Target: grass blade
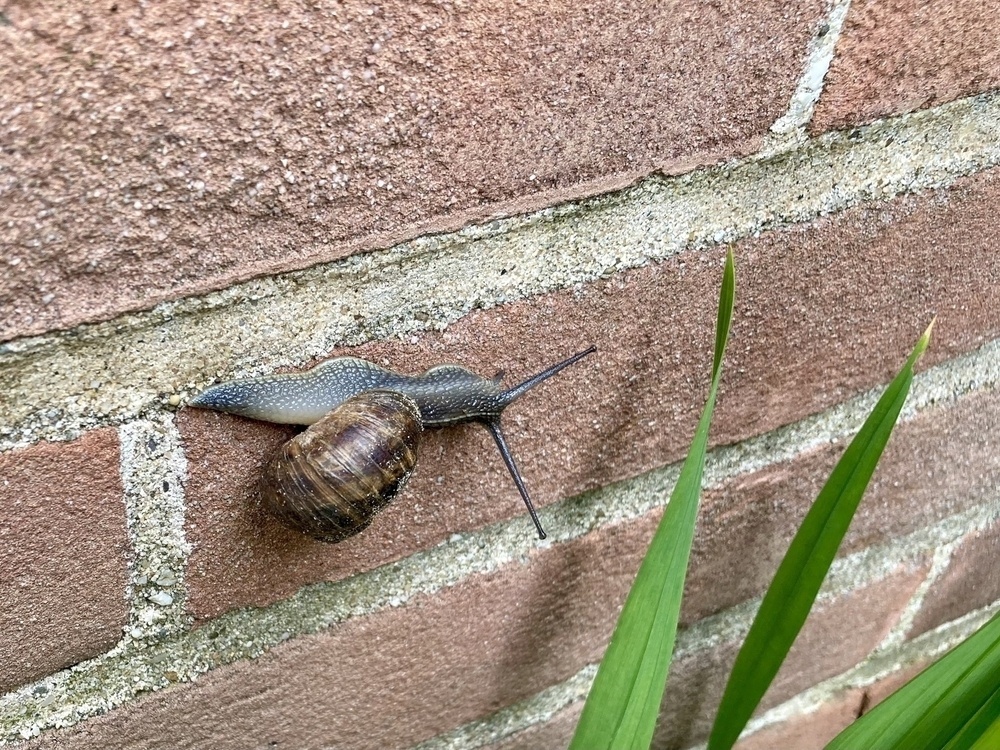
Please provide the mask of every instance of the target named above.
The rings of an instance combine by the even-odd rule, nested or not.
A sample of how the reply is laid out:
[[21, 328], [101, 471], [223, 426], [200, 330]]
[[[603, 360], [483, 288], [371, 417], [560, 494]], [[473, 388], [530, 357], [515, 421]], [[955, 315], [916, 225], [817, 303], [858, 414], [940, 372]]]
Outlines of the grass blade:
[[1000, 714], [1000, 614], [997, 614], [975, 633], [842, 732], [827, 746], [827, 750], [851, 750], [858, 747], [915, 750], [946, 747], [950, 749], [997, 747], [989, 738], [1000, 735], [997, 719]]
[[795, 536], [766, 594], [731, 672], [708, 744], [709, 750], [720, 750], [732, 747], [775, 676], [803, 625], [888, 440], [909, 390], [915, 364], [928, 345], [933, 321], [918, 342], [903, 368], [890, 384], [830, 475]]
[[696, 520], [708, 434], [721, 374], [721, 365], [732, 317], [735, 286], [734, 262], [731, 250], [727, 256], [720, 298], [712, 381], [708, 397], [689, 452], [667, 507], [634, 582], [590, 692], [571, 744], [572, 750], [598, 750], [602, 748], [647, 748], [652, 738], [661, 703], [674, 645], [681, 600]]
[[1000, 687], [998, 687], [980, 708], [966, 723], [956, 735], [945, 745], [945, 750], [973, 750], [984, 747], [993, 748], [1000, 747]]
[[[1000, 747], [1000, 711], [994, 715], [994, 721], [987, 727], [985, 727], [981, 733], [969, 746], [969, 750], [995, 750], [995, 748]], [[1000, 688], [991, 699], [989, 709], [991, 713], [997, 708], [996, 704], [1000, 695]], [[964, 745], [948, 745], [945, 750], [963, 750]]]

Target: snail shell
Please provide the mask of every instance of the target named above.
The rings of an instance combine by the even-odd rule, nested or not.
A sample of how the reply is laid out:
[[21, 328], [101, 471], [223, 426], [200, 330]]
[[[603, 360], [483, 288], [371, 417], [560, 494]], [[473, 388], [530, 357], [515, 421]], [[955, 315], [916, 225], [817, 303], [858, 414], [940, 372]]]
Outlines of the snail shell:
[[388, 391], [371, 391], [351, 398], [286, 443], [264, 469], [259, 485], [260, 495], [264, 507], [285, 524], [323, 541], [338, 542], [361, 531], [371, 523], [376, 513], [388, 504], [400, 490], [415, 466], [422, 429], [419, 409], [412, 399], [400, 393]]

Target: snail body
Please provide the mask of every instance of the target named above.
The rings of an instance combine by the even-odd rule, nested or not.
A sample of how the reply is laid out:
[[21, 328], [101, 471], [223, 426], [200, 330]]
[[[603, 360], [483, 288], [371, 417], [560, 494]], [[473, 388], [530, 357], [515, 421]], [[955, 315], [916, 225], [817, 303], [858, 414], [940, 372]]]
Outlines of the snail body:
[[506, 390], [501, 386], [502, 375], [487, 379], [457, 365], [440, 365], [416, 376], [401, 375], [360, 358], [344, 357], [328, 360], [307, 371], [232, 381], [214, 386], [195, 397], [189, 405], [277, 423], [312, 425], [286, 443], [265, 468], [258, 486], [264, 507], [285, 524], [326, 542], [338, 542], [368, 527], [375, 514], [396, 496], [414, 467], [422, 430], [479, 421], [490, 430], [542, 540], [546, 536], [500, 427], [500, 417], [507, 406], [531, 388], [596, 350], [593, 346]]
[[365, 360], [352, 357], [341, 357], [324, 361], [303, 373], [286, 373], [227, 382], [209, 388], [191, 401], [190, 405], [222, 411], [253, 419], [277, 423], [307, 425], [315, 423], [332, 410], [352, 397], [371, 390], [389, 390], [405, 394], [417, 403], [424, 427], [441, 427], [497, 417], [510, 400], [504, 403], [500, 379], [482, 377], [461, 366], [448, 364], [436, 366], [417, 376], [402, 375]]

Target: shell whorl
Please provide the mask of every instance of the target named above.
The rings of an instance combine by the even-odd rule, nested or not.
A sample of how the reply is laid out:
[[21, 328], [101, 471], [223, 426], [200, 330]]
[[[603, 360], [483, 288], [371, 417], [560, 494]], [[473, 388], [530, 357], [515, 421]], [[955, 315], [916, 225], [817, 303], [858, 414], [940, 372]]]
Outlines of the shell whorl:
[[374, 391], [350, 399], [285, 444], [265, 468], [259, 483], [261, 501], [266, 509], [284, 523], [322, 541], [337, 542], [361, 531], [369, 525], [377, 512], [387, 505], [402, 488], [415, 465], [422, 429], [419, 412], [413, 400], [402, 394], [386, 391]]

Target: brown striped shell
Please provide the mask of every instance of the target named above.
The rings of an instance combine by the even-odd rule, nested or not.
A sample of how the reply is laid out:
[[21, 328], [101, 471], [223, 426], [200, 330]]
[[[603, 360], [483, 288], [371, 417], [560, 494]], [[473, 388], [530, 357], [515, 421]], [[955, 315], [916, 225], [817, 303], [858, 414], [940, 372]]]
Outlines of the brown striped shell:
[[350, 398], [284, 445], [264, 469], [259, 486], [261, 499], [265, 508], [285, 524], [322, 541], [338, 542], [361, 531], [371, 523], [375, 514], [389, 503], [400, 490], [414, 467], [422, 429], [419, 408], [409, 396], [390, 391], [369, 391]]

